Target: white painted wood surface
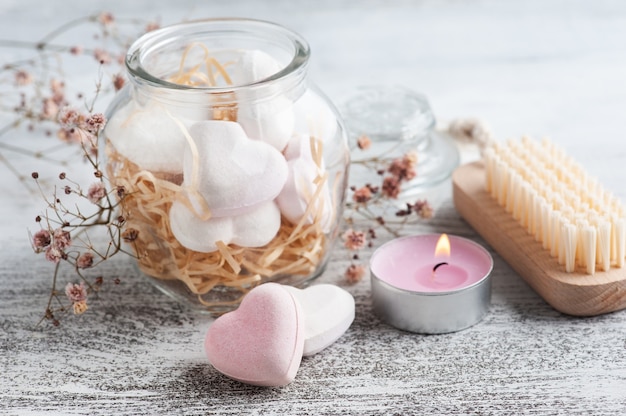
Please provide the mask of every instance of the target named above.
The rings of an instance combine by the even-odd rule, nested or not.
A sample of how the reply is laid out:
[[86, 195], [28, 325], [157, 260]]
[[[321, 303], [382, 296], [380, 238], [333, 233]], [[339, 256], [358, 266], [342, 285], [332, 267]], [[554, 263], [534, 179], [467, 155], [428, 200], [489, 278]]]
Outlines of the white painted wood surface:
[[[348, 264], [348, 253], [338, 249], [321, 281], [345, 286], [357, 299], [357, 317], [352, 327], [338, 342], [318, 355], [304, 359], [295, 382], [284, 388], [269, 389], [246, 386], [222, 377], [205, 360], [202, 341], [210, 320], [167, 298], [137, 274], [130, 260], [119, 257], [105, 266], [105, 277], [121, 277], [121, 284], [109, 286], [81, 319], [66, 319], [58, 330], [33, 329], [47, 299], [51, 266], [31, 252], [26, 231], [43, 204], [20, 187], [8, 171], [2, 170], [0, 215], [2, 226], [0, 242], [0, 414], [539, 414], [626, 414], [626, 311], [590, 318], [572, 318], [552, 310], [495, 254], [492, 305], [488, 316], [480, 324], [459, 333], [431, 336], [404, 333], [381, 323], [372, 313], [367, 279], [352, 287], [343, 284], [342, 272]], [[312, 45], [311, 76], [337, 103], [358, 85], [384, 82], [402, 84], [427, 94], [439, 120], [475, 115], [489, 122], [498, 138], [549, 135], [624, 200], [626, 190], [626, 3], [617, 1], [403, 1], [395, 0], [295, 2], [284, 0], [209, 2], [150, 0], [130, 1], [113, 0], [97, 5], [82, 1], [3, 0], [0, 6], [0, 38], [34, 40], [65, 21], [105, 8], [120, 16], [160, 16], [164, 25], [186, 18], [242, 16], [273, 20], [301, 32]], [[446, 193], [434, 219], [406, 232], [449, 232], [484, 243], [454, 210]], [[36, 168], [38, 162], [15, 155], [14, 161], [26, 174]], [[8, 62], [17, 55], [13, 49], [0, 49], [0, 63]], [[75, 77], [88, 88], [94, 80], [91, 72]]]

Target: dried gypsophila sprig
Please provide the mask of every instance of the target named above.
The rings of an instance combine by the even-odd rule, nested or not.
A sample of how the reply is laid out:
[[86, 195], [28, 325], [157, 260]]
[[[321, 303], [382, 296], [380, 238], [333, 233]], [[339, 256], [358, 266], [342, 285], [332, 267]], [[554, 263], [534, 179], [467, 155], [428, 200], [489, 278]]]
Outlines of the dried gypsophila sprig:
[[[98, 65], [100, 73], [95, 95], [90, 103], [84, 102], [88, 113], [93, 112], [96, 99], [100, 93], [107, 93], [120, 90], [124, 85], [125, 79], [121, 72], [126, 50], [130, 43], [139, 34], [159, 28], [159, 22], [139, 19], [119, 19], [107, 11], [73, 20], [58, 27], [37, 42], [0, 39], [0, 47], [30, 49], [34, 52], [34, 57], [3, 64], [0, 68], [0, 87], [4, 87], [0, 104], [0, 113], [10, 120], [5, 126], [0, 126], [0, 138], [23, 125], [32, 132], [39, 128], [48, 136], [57, 136], [61, 141], [74, 143], [84, 138], [76, 136], [75, 131], [57, 123], [59, 111], [74, 101], [66, 87], [68, 77], [63, 67], [63, 57], [78, 59], [84, 57]], [[51, 145], [46, 149], [34, 149], [30, 146], [20, 146], [11, 141], [0, 141], [0, 162], [30, 189], [30, 182], [13, 164], [7, 154], [12, 153], [22, 154], [66, 166], [70, 162], [65, 155], [61, 156], [56, 153], [65, 147]], [[66, 35], [77, 27], [88, 25], [94, 29], [92, 46], [66, 45], [55, 43], [61, 35]], [[123, 35], [121, 23], [130, 24], [133, 28], [133, 36]], [[76, 107], [83, 105], [84, 95], [79, 92], [76, 96], [77, 103]], [[81, 40], [89, 39], [89, 36], [80, 36]]]
[[[66, 184], [54, 190], [51, 198], [47, 197], [40, 184], [38, 172], [32, 172], [32, 177], [35, 181], [46, 204], [45, 214], [35, 217], [41, 229], [32, 236], [32, 245], [35, 253], [44, 253], [47, 261], [55, 264], [51, 290], [44, 315], [39, 323], [48, 320], [54, 325], [58, 327], [60, 316], [71, 310], [78, 316], [88, 309], [88, 298], [99, 291], [104, 281], [103, 276], [89, 277], [87, 272], [120, 252], [135, 257], [133, 253], [124, 249], [122, 245], [123, 241], [132, 243], [137, 237], [137, 231], [132, 229], [124, 229], [125, 219], [122, 203], [128, 192], [122, 187], [107, 188], [107, 181], [101, 170], [95, 140], [107, 121], [102, 114], [97, 113], [88, 115], [82, 114], [70, 109], [64, 109], [61, 113], [61, 125], [72, 125], [82, 139], [80, 143], [85, 158], [93, 169], [95, 179], [85, 191], [78, 182], [71, 180], [64, 171], [57, 177]], [[57, 289], [61, 263], [66, 263], [71, 266], [78, 281], [66, 283], [64, 291]], [[96, 230], [103, 230], [108, 238], [103, 249], [98, 248], [89, 235]], [[70, 204], [64, 201], [70, 197], [87, 200], [91, 209], [86, 213], [79, 208], [79, 204]], [[119, 283], [119, 279], [115, 279], [114, 283]]]
[[[417, 176], [418, 154], [412, 150], [401, 156], [387, 159], [381, 158], [373, 158], [368, 160], [356, 162], [370, 168], [376, 172], [381, 179], [381, 183], [376, 185], [369, 183], [359, 187], [353, 186], [349, 187], [352, 193], [351, 198], [347, 203], [347, 212], [346, 219], [348, 224], [353, 223], [353, 217], [357, 215], [373, 222], [378, 226], [384, 227], [388, 232], [396, 236], [407, 223], [433, 217], [433, 211], [428, 201], [422, 200], [406, 203], [406, 207], [395, 211], [395, 217], [400, 217], [399, 220], [384, 218], [373, 211], [372, 207], [378, 205], [395, 206], [404, 186]], [[363, 137], [357, 142], [369, 143], [369, 139]], [[359, 144], [358, 148], [366, 150], [369, 145]], [[416, 216], [410, 217], [413, 212]]]
[[466, 118], [458, 118], [451, 121], [448, 125], [442, 129], [458, 141], [472, 143], [476, 145], [482, 153], [483, 149], [487, 147], [494, 140], [494, 136], [490, 127], [483, 121], [477, 118], [470, 117]]
[[[405, 203], [405, 207], [401, 209], [395, 209], [394, 218], [386, 218], [374, 211], [373, 207], [384, 207], [395, 206], [404, 186], [417, 176], [418, 154], [412, 150], [398, 157], [390, 157], [386, 158], [382, 156], [356, 162], [376, 172], [381, 179], [380, 183], [376, 185], [369, 183], [360, 187], [350, 186], [351, 198], [346, 205], [346, 222], [349, 226], [355, 223], [354, 216], [357, 215], [372, 223], [366, 232], [356, 231], [351, 228], [343, 234], [344, 246], [351, 252], [351, 263], [344, 273], [345, 279], [350, 283], [355, 283], [361, 280], [366, 272], [365, 267], [358, 263], [359, 257], [358, 252], [366, 246], [371, 248], [376, 237], [376, 228], [383, 228], [392, 235], [399, 236], [403, 228], [408, 224], [431, 218], [434, 212], [427, 200], [421, 200]], [[367, 150], [371, 145], [371, 141], [368, 136], [364, 135], [357, 139], [357, 147], [361, 150]]]

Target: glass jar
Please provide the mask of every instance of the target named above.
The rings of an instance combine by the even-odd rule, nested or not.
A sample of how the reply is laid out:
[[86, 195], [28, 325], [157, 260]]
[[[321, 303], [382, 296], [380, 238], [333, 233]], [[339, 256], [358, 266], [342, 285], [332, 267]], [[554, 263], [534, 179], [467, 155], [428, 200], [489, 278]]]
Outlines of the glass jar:
[[108, 175], [113, 185], [124, 187], [125, 240], [134, 248], [140, 270], [154, 280], [162, 291], [217, 314], [234, 309], [249, 290], [267, 280], [301, 287], [322, 273], [337, 235], [344, 202], [349, 155], [345, 130], [332, 103], [306, 78], [310, 49], [304, 38], [278, 25], [262, 21], [239, 19], [213, 19], [179, 24], [148, 33], [131, 45], [126, 60], [129, 82], [107, 109], [108, 123], [103, 133]]

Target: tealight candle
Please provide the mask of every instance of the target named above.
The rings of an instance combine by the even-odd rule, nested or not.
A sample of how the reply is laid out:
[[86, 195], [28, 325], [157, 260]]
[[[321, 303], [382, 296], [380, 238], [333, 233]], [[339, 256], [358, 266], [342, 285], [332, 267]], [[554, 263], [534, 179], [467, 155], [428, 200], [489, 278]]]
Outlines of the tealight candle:
[[467, 239], [455, 236], [429, 234], [395, 239], [381, 246], [373, 255], [370, 261], [373, 307], [376, 314], [384, 321], [400, 329], [420, 333], [437, 334], [457, 331], [476, 324], [486, 315], [489, 306], [491, 290], [490, 273], [493, 266], [492, 257], [483, 247]]

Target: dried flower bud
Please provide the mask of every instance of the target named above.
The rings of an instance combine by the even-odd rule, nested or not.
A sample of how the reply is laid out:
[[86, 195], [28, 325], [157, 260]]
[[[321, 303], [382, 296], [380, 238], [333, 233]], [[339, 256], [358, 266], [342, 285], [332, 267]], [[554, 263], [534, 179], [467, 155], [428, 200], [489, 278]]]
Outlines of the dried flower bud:
[[72, 190], [70, 186], [65, 186], [64, 189], [64, 193], [67, 195], [71, 194]]
[[43, 229], [34, 234], [33, 239], [33, 245], [38, 252], [42, 249], [50, 245], [51, 241], [51, 236], [49, 231], [45, 229]]
[[417, 162], [417, 154], [414, 152], [409, 152], [402, 157], [394, 159], [388, 168], [388, 172], [390, 173], [400, 181], [403, 180], [409, 180], [413, 179], [416, 175], [415, 167]]
[[106, 123], [106, 119], [103, 114], [99, 113], [94, 113], [86, 118], [85, 123], [85, 129], [92, 134], [97, 135], [99, 131], [103, 128]]
[[15, 84], [19, 86], [24, 86], [28, 85], [32, 83], [33, 79], [32, 75], [26, 71], [22, 70], [18, 70], [15, 74]]
[[393, 176], [389, 176], [384, 178], [382, 187], [382, 191], [383, 195], [389, 198], [397, 198], [400, 192], [400, 184], [397, 178]]
[[54, 247], [61, 251], [70, 246], [71, 244], [71, 236], [69, 232], [59, 228], [54, 231], [53, 238]]
[[100, 23], [106, 26], [108, 26], [113, 24], [115, 19], [112, 13], [108, 12], [102, 12], [98, 15], [97, 19]]
[[101, 64], [106, 65], [104, 64], [108, 64], [111, 62], [111, 58], [110, 54], [106, 51], [102, 49], [98, 48], [97, 47], [94, 51], [94, 58]]
[[80, 123], [81, 119], [81, 115], [74, 109], [65, 105], [63, 108], [61, 108], [58, 114], [58, 120], [60, 124], [67, 128], [71, 128], [75, 126]]
[[89, 252], [85, 252], [78, 258], [76, 262], [76, 266], [81, 269], [85, 269], [89, 268], [93, 266], [94, 258], [93, 254]]
[[451, 122], [448, 128], [448, 132], [454, 137], [461, 140], [472, 141], [477, 143], [480, 147], [484, 147], [493, 140], [493, 134], [490, 128], [481, 120], [474, 118], [466, 118], [462, 119], [456, 119]]
[[36, 172], [32, 172], [31, 175], [33, 179], [38, 179], [39, 177], [39, 176], [38, 172], [34, 171]]
[[78, 55], [82, 54], [83, 50], [82, 46], [76, 45], [77, 46], [72, 46], [70, 49], [70, 53], [73, 55]]
[[395, 215], [399, 217], [406, 216], [410, 214], [410, 211], [406, 210], [398, 210], [400, 211], [396, 211]]
[[64, 180], [66, 178], [66, 174], [65, 172], [61, 172], [59, 175], [59, 179], [62, 180]]
[[127, 242], [132, 242], [136, 240], [139, 234], [139, 231], [133, 228], [127, 228], [122, 234], [122, 238]]
[[65, 84], [64, 82], [57, 79], [51, 79], [50, 84], [50, 88], [53, 94], [56, 98], [55, 102], [60, 102], [58, 97], [62, 97], [64, 96]]
[[160, 28], [160, 24], [157, 22], [150, 22], [146, 25], [145, 29], [145, 33], [150, 32], [156, 30]]
[[121, 90], [124, 86], [126, 82], [124, 77], [120, 74], [116, 74], [113, 78], [113, 84], [115, 91], [117, 91]]
[[378, 193], [379, 189], [379, 187], [377, 186], [372, 186], [372, 185], [368, 183], [368, 184], [364, 185], [372, 192], [370, 193], [374, 194]]
[[119, 216], [118, 216], [117, 220], [119, 224], [123, 224], [125, 221], [125, 217], [121, 215]]
[[117, 197], [121, 199], [125, 197], [126, 193], [126, 191], [124, 187], [122, 186], [118, 186], [117, 189]]
[[42, 105], [42, 110], [41, 117], [48, 120], [53, 120], [57, 117], [59, 110], [59, 106], [56, 101], [52, 98], [44, 98]]
[[366, 135], [361, 135], [357, 140], [357, 145], [359, 149], [366, 150], [370, 148], [371, 146], [371, 139]]
[[51, 245], [46, 248], [45, 255], [46, 260], [56, 264], [60, 261], [62, 257], [62, 252], [56, 247]]
[[358, 265], [352, 264], [346, 270], [344, 275], [349, 284], [353, 284], [357, 283], [362, 280], [365, 274], [366, 270], [362, 265]]
[[367, 241], [365, 233], [361, 231], [357, 231], [350, 229], [344, 233], [342, 237], [344, 241], [344, 245], [347, 249], [356, 251], [364, 247]]
[[115, 285], [116, 283], [116, 285], [120, 284], [121, 280], [119, 278], [115, 278], [113, 281]]
[[73, 311], [75, 315], [79, 315], [85, 312], [88, 308], [86, 301], [83, 301], [79, 302], [73, 303]]
[[427, 219], [432, 218], [434, 212], [433, 209], [428, 202], [429, 201], [424, 200], [420, 200], [415, 203], [412, 207], [413, 211], [414, 211], [422, 218]]
[[41, 216], [37, 215], [35, 219], [35, 220], [37, 223], [41, 222], [42, 219]]
[[103, 182], [94, 182], [89, 188], [87, 194], [87, 198], [91, 203], [96, 204], [103, 198], [106, 196], [106, 190], [105, 186]]
[[363, 187], [358, 189], [354, 191], [353, 198], [354, 201], [358, 203], [366, 203], [371, 200], [372, 196], [372, 193], [370, 188], [366, 186]]
[[97, 178], [101, 178], [103, 177], [103, 173], [99, 170], [97, 170], [94, 172], [94, 176]]
[[80, 284], [68, 283], [65, 288], [65, 293], [67, 297], [71, 302], [75, 303], [85, 301], [87, 298], [87, 290], [84, 284], [84, 282], [80, 282]]

